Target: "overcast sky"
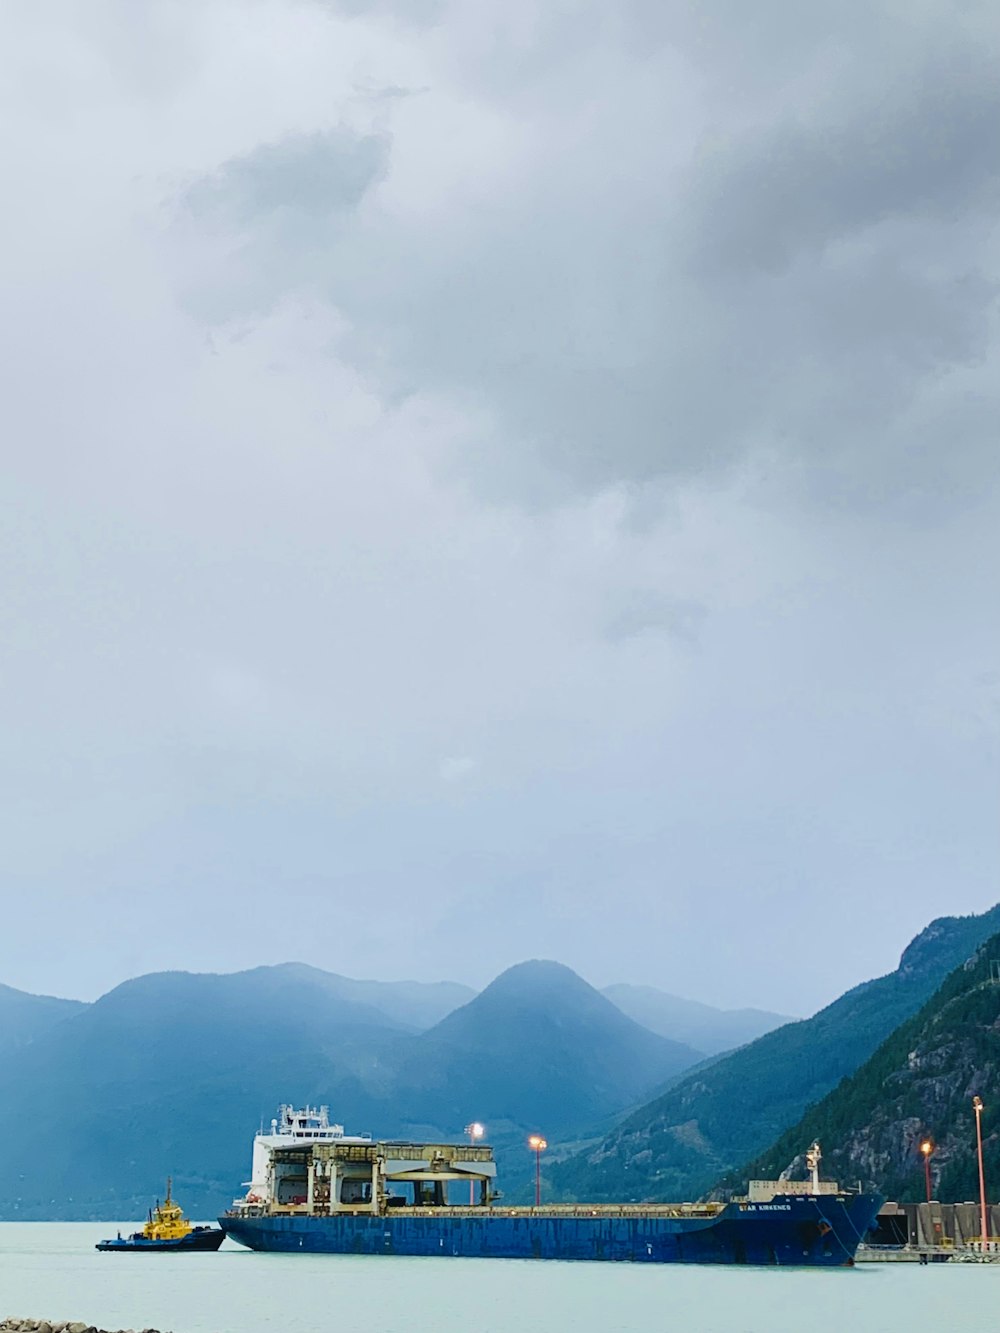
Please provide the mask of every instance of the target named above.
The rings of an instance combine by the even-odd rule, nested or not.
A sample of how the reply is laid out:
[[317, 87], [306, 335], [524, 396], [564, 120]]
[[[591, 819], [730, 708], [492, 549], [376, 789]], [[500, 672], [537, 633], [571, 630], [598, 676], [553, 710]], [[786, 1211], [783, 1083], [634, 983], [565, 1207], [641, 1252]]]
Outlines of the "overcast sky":
[[852, 984], [893, 967], [905, 942], [935, 915], [983, 910], [1000, 898], [998, 213], [1000, 209], [1000, 9], [976, 0], [753, 0], [32, 0], [0, 16], [4, 182], [0, 250], [4, 292], [0, 562], [0, 808], [4, 902], [0, 982], [87, 999], [148, 969], [227, 970], [296, 958], [354, 976], [486, 981], [524, 957], [557, 957], [596, 984], [639, 981], [715, 1003], [808, 1013]]

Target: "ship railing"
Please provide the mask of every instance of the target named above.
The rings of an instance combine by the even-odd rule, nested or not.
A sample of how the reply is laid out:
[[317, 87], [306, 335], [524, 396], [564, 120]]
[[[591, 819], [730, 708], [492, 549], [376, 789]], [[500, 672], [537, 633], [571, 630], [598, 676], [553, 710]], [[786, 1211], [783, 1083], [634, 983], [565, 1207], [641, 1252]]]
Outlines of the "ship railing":
[[[584, 1205], [566, 1204], [543, 1205], [537, 1208], [527, 1205], [516, 1206], [462, 1205], [405, 1206], [392, 1209], [393, 1215], [399, 1217], [438, 1217], [459, 1218], [473, 1215], [481, 1217], [526, 1218], [532, 1217], [585, 1219], [604, 1218], [655, 1217], [712, 1220], [726, 1207], [720, 1203], [674, 1205], [649, 1203]], [[296, 1205], [283, 1203], [271, 1206], [243, 1205], [231, 1211], [231, 1215], [250, 1217], [273, 1215], [289, 1216], [314, 1215], [329, 1216], [328, 1204], [310, 1210], [308, 1203]], [[333, 1215], [343, 1214], [367, 1216], [372, 1214], [369, 1206], [346, 1207], [340, 1206], [333, 1211]]]
[[[567, 1205], [519, 1206], [503, 1207], [455, 1205], [409, 1206], [394, 1208], [392, 1214], [398, 1217], [439, 1217], [460, 1218], [472, 1215], [513, 1218], [548, 1217], [565, 1217], [573, 1219], [647, 1217], [713, 1219], [722, 1211], [721, 1205], [677, 1206], [635, 1203], [622, 1205], [601, 1205], [591, 1208]], [[231, 1209], [228, 1215], [247, 1217], [273, 1216], [330, 1215], [327, 1207], [309, 1209], [308, 1205], [282, 1205], [269, 1208], [255, 1205], [244, 1205]], [[372, 1211], [369, 1206], [338, 1206], [331, 1215], [370, 1216]]]
[[717, 1203], [675, 1205], [637, 1202], [628, 1204], [604, 1205], [553, 1204], [534, 1207], [528, 1205], [494, 1206], [475, 1206], [455, 1205], [415, 1207], [409, 1206], [397, 1210], [400, 1215], [427, 1217], [446, 1215], [450, 1217], [468, 1216], [472, 1213], [497, 1217], [526, 1218], [534, 1217], [603, 1218], [651, 1217], [710, 1219], [717, 1217], [725, 1206]]

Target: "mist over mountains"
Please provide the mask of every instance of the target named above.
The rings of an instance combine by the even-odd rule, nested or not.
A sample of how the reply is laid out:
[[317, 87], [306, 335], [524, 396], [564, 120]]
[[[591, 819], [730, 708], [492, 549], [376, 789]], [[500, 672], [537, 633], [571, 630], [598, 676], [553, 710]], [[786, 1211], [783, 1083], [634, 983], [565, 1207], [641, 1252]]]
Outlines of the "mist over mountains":
[[[209, 1214], [227, 1204], [247, 1172], [252, 1132], [284, 1101], [326, 1103], [349, 1130], [456, 1137], [471, 1118], [489, 1119], [491, 1139], [501, 1152], [516, 1144], [511, 1173], [515, 1185], [526, 1133], [541, 1128], [554, 1140], [574, 1137], [641, 1100], [702, 1057], [700, 1051], [642, 1028], [568, 968], [546, 961], [515, 966], [466, 1003], [464, 988], [443, 984], [355, 982], [296, 963], [228, 975], [156, 973], [123, 983], [94, 1003], [60, 1013], [40, 1000], [34, 1038], [13, 1051], [0, 1068], [0, 1113], [13, 1115], [29, 1103], [33, 1109], [32, 1147], [0, 1162], [0, 1215], [7, 1217], [139, 1216], [171, 1172], [189, 1209]], [[31, 996], [16, 1003], [31, 1012]]]
[[661, 1035], [690, 1043], [709, 1055], [727, 1051], [751, 1041], [767, 1032], [794, 1020], [789, 1016], [753, 1008], [723, 1010], [695, 1001], [680, 998], [653, 987], [618, 983], [604, 988], [602, 993], [637, 1022]]

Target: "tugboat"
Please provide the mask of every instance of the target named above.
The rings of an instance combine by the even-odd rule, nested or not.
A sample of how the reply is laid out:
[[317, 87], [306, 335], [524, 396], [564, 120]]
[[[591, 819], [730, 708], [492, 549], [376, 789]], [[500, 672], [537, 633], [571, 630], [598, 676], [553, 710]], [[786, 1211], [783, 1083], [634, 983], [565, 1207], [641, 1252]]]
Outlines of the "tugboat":
[[171, 1193], [172, 1182], [168, 1176], [165, 1202], [161, 1204], [157, 1201], [155, 1208], [150, 1210], [143, 1230], [123, 1238], [120, 1231], [116, 1238], [102, 1240], [94, 1247], [100, 1251], [164, 1251], [177, 1252], [218, 1250], [226, 1234], [219, 1227], [194, 1226], [184, 1218], [182, 1209], [173, 1199]]

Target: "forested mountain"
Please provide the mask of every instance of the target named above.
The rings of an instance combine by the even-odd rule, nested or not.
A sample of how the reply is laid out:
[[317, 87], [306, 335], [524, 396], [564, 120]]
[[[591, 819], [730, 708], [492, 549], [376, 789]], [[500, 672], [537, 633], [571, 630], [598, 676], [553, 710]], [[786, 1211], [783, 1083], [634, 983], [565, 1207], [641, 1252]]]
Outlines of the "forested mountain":
[[1000, 1161], [1000, 933], [987, 940], [970, 960], [957, 968], [919, 1012], [896, 1029], [863, 1065], [803, 1116], [766, 1151], [722, 1182], [724, 1187], [739, 1188], [746, 1177], [774, 1178], [783, 1171], [802, 1176], [802, 1150], [818, 1138], [824, 1153], [824, 1176], [848, 1182], [859, 1180], [899, 1201], [925, 1198], [925, 1181], [920, 1144], [927, 1138], [935, 1145], [930, 1160], [933, 1197], [950, 1201], [978, 1199], [978, 1172], [973, 1097], [977, 1095], [984, 1101], [983, 1134], [987, 1179], [996, 1187]]
[[551, 1181], [562, 1197], [593, 1199], [692, 1199], [708, 1190], [724, 1173], [757, 1155], [799, 1119], [806, 1107], [824, 1096], [846, 1075], [857, 1069], [892, 1031], [919, 1009], [949, 973], [1000, 927], [1000, 905], [979, 916], [940, 918], [911, 941], [894, 972], [856, 987], [810, 1019], [785, 1025], [732, 1053], [689, 1072], [660, 1097], [633, 1113], [597, 1144], [550, 1168]]
[[0, 1217], [134, 1217], [143, 1215], [150, 1197], [161, 1193], [168, 1172], [185, 1188], [187, 1206], [202, 1210], [225, 1201], [245, 1177], [251, 1133], [286, 1099], [318, 1100], [329, 1083], [333, 1092], [351, 1088], [350, 1111], [368, 1124], [372, 1108], [364, 1094], [364, 1077], [396, 1036], [409, 1036], [377, 1010], [332, 995], [322, 982], [279, 967], [231, 975], [153, 974], [122, 984], [0, 1064], [0, 1114], [9, 1122], [29, 1105], [33, 1132], [0, 1159]]

